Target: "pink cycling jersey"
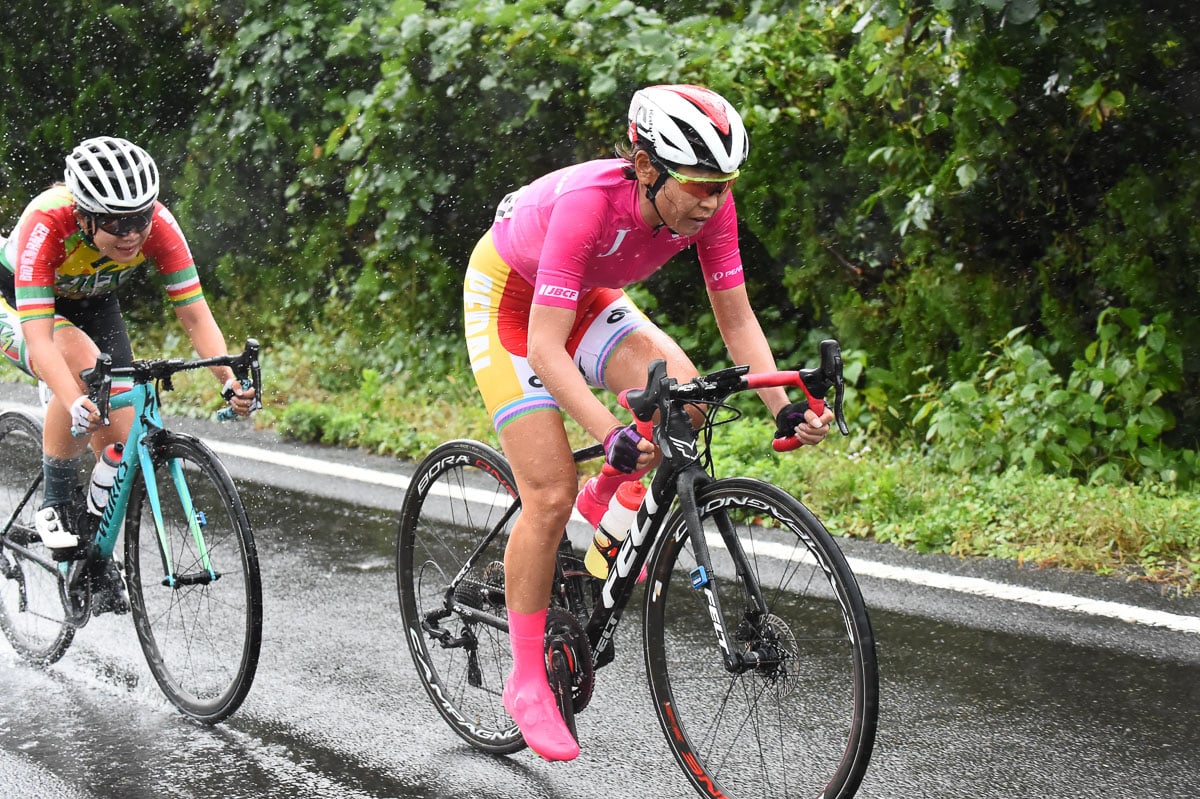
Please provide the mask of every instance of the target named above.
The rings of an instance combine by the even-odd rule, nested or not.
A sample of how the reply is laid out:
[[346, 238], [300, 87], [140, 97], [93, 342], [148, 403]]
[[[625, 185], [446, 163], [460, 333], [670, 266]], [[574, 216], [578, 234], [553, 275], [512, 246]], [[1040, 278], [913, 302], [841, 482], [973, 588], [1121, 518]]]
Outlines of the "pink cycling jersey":
[[503, 199], [492, 232], [497, 252], [513, 270], [534, 287], [532, 303], [576, 309], [581, 292], [598, 287], [621, 288], [649, 277], [676, 254], [695, 244], [708, 288], [721, 291], [744, 283], [737, 233], [737, 220], [732, 194], [694, 236], [676, 236], [664, 227], [657, 229], [646, 223], [639, 210], [637, 181], [624, 177], [628, 162], [619, 158], [586, 162], [547, 174]]

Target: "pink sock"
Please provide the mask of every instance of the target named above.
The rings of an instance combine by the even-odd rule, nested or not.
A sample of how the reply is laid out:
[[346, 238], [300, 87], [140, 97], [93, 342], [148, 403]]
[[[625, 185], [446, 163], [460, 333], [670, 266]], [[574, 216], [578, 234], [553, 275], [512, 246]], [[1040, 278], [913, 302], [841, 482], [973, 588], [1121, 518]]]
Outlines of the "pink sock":
[[562, 718], [547, 680], [545, 657], [544, 635], [547, 610], [529, 614], [521, 614], [510, 610], [508, 616], [514, 665], [503, 692], [504, 705], [520, 729], [527, 743], [537, 754], [550, 761], [575, 759], [580, 751], [577, 742]]

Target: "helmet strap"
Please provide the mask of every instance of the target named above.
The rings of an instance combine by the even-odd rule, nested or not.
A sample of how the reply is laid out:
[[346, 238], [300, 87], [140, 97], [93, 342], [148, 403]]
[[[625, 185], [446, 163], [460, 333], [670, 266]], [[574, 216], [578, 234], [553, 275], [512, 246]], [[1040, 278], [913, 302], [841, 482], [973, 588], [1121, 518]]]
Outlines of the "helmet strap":
[[658, 176], [653, 184], [646, 187], [646, 193], [647, 199], [654, 203], [657, 195], [664, 185], [669, 177], [665, 171], [660, 169]]
[[646, 197], [650, 202], [656, 213], [660, 218], [660, 224], [653, 227], [656, 235], [661, 228], [666, 227], [674, 236], [679, 234], [667, 225], [661, 211], [658, 209], [656, 199], [659, 192], [665, 184], [669, 176], [664, 165], [659, 160], [651, 155], [650, 158], [651, 165], [656, 169], [658, 175], [654, 183], [646, 187]]
[[75, 210], [79, 217], [78, 221], [81, 234], [89, 244], [94, 243], [94, 238], [97, 228], [97, 224], [95, 218], [89, 213], [78, 209], [78, 206]]
[[660, 179], [654, 187], [647, 187], [647, 196], [656, 213], [660, 218], [660, 223], [654, 226], [654, 235], [657, 235], [658, 231], [665, 227], [672, 235], [679, 236], [678, 232], [665, 223], [665, 219], [661, 211], [657, 208], [656, 197], [657, 193], [663, 181]]

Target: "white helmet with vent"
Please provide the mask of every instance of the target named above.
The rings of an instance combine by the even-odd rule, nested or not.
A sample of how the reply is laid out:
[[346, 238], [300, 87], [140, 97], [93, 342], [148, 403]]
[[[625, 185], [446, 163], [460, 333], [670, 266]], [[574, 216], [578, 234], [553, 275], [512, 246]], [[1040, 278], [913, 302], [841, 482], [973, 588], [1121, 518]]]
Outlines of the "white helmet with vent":
[[96, 214], [128, 214], [146, 210], [154, 205], [159, 191], [159, 173], [154, 161], [145, 150], [122, 138], [103, 136], [84, 140], [66, 157], [65, 182], [79, 209]]
[[651, 86], [635, 92], [630, 105], [628, 134], [632, 144], [640, 144], [653, 156], [671, 166], [693, 166], [725, 174], [735, 173], [745, 161], [749, 148], [748, 137], [742, 120], [732, 105], [717, 93], [702, 87], [684, 84]]

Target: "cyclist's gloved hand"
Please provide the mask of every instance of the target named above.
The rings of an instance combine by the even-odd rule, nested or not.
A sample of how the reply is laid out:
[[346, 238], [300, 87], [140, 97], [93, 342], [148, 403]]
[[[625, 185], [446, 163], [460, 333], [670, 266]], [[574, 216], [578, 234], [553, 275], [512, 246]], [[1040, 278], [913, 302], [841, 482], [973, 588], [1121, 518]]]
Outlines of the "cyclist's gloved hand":
[[234, 413], [241, 415], [248, 415], [262, 406], [256, 400], [256, 393], [252, 390], [245, 390], [240, 380], [235, 377], [227, 379], [223, 387], [222, 396]]
[[605, 459], [612, 467], [625, 474], [633, 473], [637, 469], [637, 465], [641, 452], [638, 445], [644, 438], [631, 426], [614, 427], [607, 435], [604, 442]]
[[91, 429], [92, 423], [92, 414], [97, 412], [96, 407], [86, 395], [80, 395], [70, 406], [70, 413], [72, 425], [72, 429], [80, 433], [86, 433]]
[[776, 415], [776, 422], [777, 428], [775, 434], [776, 439], [792, 437], [796, 435], [796, 427], [805, 421], [805, 413], [809, 407], [806, 399], [798, 402], [790, 403], [782, 408]]

